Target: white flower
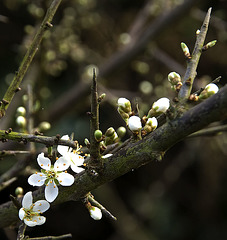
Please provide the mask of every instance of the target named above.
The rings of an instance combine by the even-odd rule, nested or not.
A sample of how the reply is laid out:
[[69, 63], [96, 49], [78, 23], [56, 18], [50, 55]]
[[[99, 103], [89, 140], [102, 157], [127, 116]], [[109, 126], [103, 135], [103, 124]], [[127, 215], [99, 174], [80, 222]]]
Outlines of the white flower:
[[100, 209], [96, 207], [92, 206], [91, 206], [89, 210], [90, 216], [95, 220], [100, 220], [102, 217], [102, 213]]
[[49, 209], [50, 205], [47, 201], [43, 200], [36, 201], [33, 205], [33, 201], [32, 192], [30, 191], [25, 194], [22, 201], [22, 208], [20, 208], [19, 213], [19, 218], [24, 221], [25, 224], [31, 227], [38, 225], [41, 225], [45, 223], [46, 219], [44, 216], [40, 216], [40, 214], [41, 214]]
[[141, 119], [137, 116], [131, 116], [128, 121], [128, 125], [129, 129], [133, 132], [140, 131], [138, 130], [142, 129], [142, 126]]
[[153, 103], [152, 108], [155, 112], [159, 113], [163, 113], [166, 112], [167, 108], [168, 109], [170, 105], [170, 100], [168, 98], [162, 97], [164, 98], [161, 98], [155, 102]]
[[212, 83], [208, 84], [205, 88], [205, 89], [208, 93], [209, 95], [213, 95], [217, 93], [219, 90], [218, 86], [216, 84]]
[[154, 117], [150, 118], [149, 117], [146, 123], [146, 124], [152, 127], [152, 130], [155, 130], [157, 128], [158, 124], [158, 122], [156, 118]]
[[[84, 170], [83, 168], [82, 168], [78, 166], [82, 166], [84, 162], [84, 157], [78, 154], [79, 148], [79, 146], [77, 150], [73, 150], [73, 149], [67, 146], [58, 145], [57, 150], [62, 156], [57, 160], [67, 161], [72, 170], [76, 173], [78, 173]], [[65, 140], [69, 140], [69, 136], [67, 135], [63, 135], [61, 139]]]
[[58, 195], [58, 189], [57, 185], [60, 184], [63, 186], [71, 186], [74, 182], [74, 178], [72, 175], [61, 171], [65, 171], [69, 166], [69, 163], [63, 158], [59, 159], [55, 162], [54, 167], [51, 163], [50, 159], [44, 156], [44, 153], [42, 153], [38, 155], [37, 159], [38, 163], [41, 168], [41, 172], [35, 172], [37, 173], [31, 175], [28, 179], [28, 183], [33, 186], [41, 186], [44, 184], [46, 185], [45, 190], [45, 197], [48, 202], [53, 202], [56, 198]]

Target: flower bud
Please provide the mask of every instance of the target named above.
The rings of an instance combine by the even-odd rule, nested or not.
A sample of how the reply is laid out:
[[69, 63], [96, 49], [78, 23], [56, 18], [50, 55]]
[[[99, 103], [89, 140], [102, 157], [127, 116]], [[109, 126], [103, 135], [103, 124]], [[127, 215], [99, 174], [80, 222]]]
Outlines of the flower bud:
[[178, 73], [174, 72], [172, 72], [168, 74], [168, 78], [169, 82], [173, 85], [177, 85], [180, 81], [181, 83], [181, 77]]
[[114, 135], [115, 131], [113, 127], [111, 127], [107, 129], [105, 133], [105, 136], [110, 137]]
[[15, 190], [15, 194], [18, 198], [19, 197], [23, 196], [24, 191], [22, 187], [17, 187]]
[[214, 40], [210, 42], [203, 46], [202, 50], [204, 51], [214, 46], [215, 46], [215, 45], [217, 41], [218, 40]]
[[125, 98], [119, 98], [118, 101], [118, 108], [122, 110], [126, 113], [131, 113], [131, 104], [129, 100]]
[[119, 127], [117, 130], [117, 133], [119, 137], [119, 138], [123, 138], [125, 136], [126, 132], [126, 128], [122, 126], [123, 127]]
[[90, 216], [95, 220], [100, 220], [102, 217], [102, 213], [100, 209], [96, 207], [92, 206], [89, 208], [89, 210]]
[[156, 118], [154, 117], [150, 118], [149, 117], [144, 127], [144, 130], [148, 133], [153, 131], [157, 128], [158, 124], [158, 122]]
[[85, 137], [84, 142], [87, 147], [90, 147], [90, 143], [88, 139], [86, 138]]
[[40, 123], [38, 127], [40, 131], [46, 131], [50, 129], [51, 128], [51, 124], [48, 122], [44, 121]]
[[164, 98], [161, 98], [155, 102], [153, 103], [152, 108], [148, 113], [148, 118], [159, 115], [166, 112], [170, 105], [170, 100], [168, 98], [162, 97]]
[[181, 42], [181, 47], [185, 56], [188, 58], [190, 58], [191, 57], [189, 49], [185, 43]]
[[16, 119], [16, 122], [19, 127], [24, 128], [26, 127], [26, 122], [27, 124], [26, 118], [22, 116], [18, 116]]
[[20, 116], [25, 116], [26, 114], [26, 110], [23, 106], [19, 106], [21, 107], [18, 107], [16, 111], [19, 117]]
[[103, 135], [101, 130], [96, 130], [94, 133], [95, 140], [98, 142], [100, 142], [102, 139], [102, 135]]
[[219, 89], [217, 85], [213, 83], [210, 83], [210, 85], [209, 83], [201, 93], [199, 96], [200, 99], [205, 99], [215, 94], [219, 91]]
[[138, 116], [131, 116], [128, 121], [128, 125], [129, 129], [133, 132], [137, 132], [141, 130], [142, 129], [142, 125], [141, 120]]

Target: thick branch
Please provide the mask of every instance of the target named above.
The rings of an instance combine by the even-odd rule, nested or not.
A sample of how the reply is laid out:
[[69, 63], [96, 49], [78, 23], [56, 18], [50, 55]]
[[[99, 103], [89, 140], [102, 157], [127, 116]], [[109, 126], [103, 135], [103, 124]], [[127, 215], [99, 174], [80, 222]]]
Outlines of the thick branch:
[[[125, 174], [133, 169], [135, 169], [154, 160], [161, 160], [166, 151], [172, 146], [192, 133], [197, 131], [205, 127], [210, 123], [221, 120], [227, 117], [227, 86], [224, 86], [218, 93], [191, 109], [179, 118], [168, 122], [150, 134], [142, 140], [135, 143], [132, 142], [112, 155], [111, 157], [104, 159], [104, 168], [101, 175], [93, 176], [88, 173], [89, 172], [84, 171], [76, 175], [74, 185], [70, 187], [61, 187], [59, 195], [55, 202], [52, 204], [59, 204], [66, 201], [73, 200], [78, 200], [83, 197], [89, 192], [101, 185]], [[6, 227], [18, 220], [18, 213], [11, 202], [8, 202], [0, 206], [0, 227]], [[37, 191], [34, 192], [35, 200], [44, 198], [44, 192], [42, 187]]]

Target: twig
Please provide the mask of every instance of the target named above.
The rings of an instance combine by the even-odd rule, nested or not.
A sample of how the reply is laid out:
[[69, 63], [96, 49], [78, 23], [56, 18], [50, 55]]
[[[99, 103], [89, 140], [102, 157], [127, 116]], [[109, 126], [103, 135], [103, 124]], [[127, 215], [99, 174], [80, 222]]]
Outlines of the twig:
[[90, 192], [87, 197], [88, 197], [88, 201], [93, 205], [101, 209], [103, 214], [107, 217], [112, 220], [115, 220], [116, 222], [117, 218], [110, 213], [106, 208], [97, 201], [96, 201], [92, 195], [91, 194]]
[[16, 141], [25, 143], [26, 144], [28, 142], [34, 142], [44, 144], [48, 146], [59, 145], [63, 145], [71, 147], [75, 149], [77, 149], [77, 144], [73, 141], [60, 139], [60, 137], [61, 136], [57, 135], [53, 137], [42, 136], [38, 135], [28, 134], [16, 132], [5, 133], [7, 132], [3, 130], [0, 130], [0, 141], [5, 141], [5, 139], [8, 139]]
[[211, 10], [213, 8], [209, 8], [209, 9], [202, 25], [200, 32], [197, 36], [197, 37], [194, 49], [191, 57], [188, 61], [186, 72], [184, 76], [183, 83], [183, 84], [179, 92], [178, 97], [180, 101], [181, 102], [185, 102], [189, 97], [191, 93], [192, 86], [197, 73], [196, 71], [199, 61], [207, 32], [210, 18]]
[[42, 237], [32, 238], [28, 238], [28, 240], [59, 240], [63, 239], [72, 238], [72, 234], [63, 234], [65, 235], [57, 236], [48, 236]]
[[222, 133], [227, 131], [227, 125], [220, 125], [222, 126], [217, 126], [204, 129], [194, 133], [188, 136], [188, 138], [197, 137], [202, 137], [207, 136], [209, 137], [217, 135], [222, 134]]
[[15, 177], [12, 178], [5, 182], [0, 183], [0, 191], [1, 191], [10, 185], [18, 179]]
[[25, 151], [13, 150], [4, 150], [0, 151], [0, 156], [1, 158], [6, 156], [10, 156], [18, 154], [30, 154], [30, 152], [29, 151]]
[[33, 40], [20, 66], [17, 72], [16, 72], [13, 80], [6, 92], [1, 102], [0, 109], [0, 119], [4, 116], [6, 111], [14, 96], [17, 91], [20, 90], [20, 85], [27, 71], [27, 70], [31, 63], [38, 49], [45, 32], [48, 28], [52, 26], [51, 22], [55, 14], [57, 9], [61, 2], [61, 0], [53, 0], [40, 27]]
[[17, 240], [22, 240], [29, 239], [24, 237], [26, 236], [24, 236], [27, 225], [23, 222], [21, 220], [21, 222], [18, 229]]
[[100, 155], [100, 151], [99, 142], [97, 141], [96, 140], [94, 135], [95, 131], [99, 129], [99, 105], [98, 101], [97, 82], [95, 70], [95, 68], [93, 71], [93, 78], [91, 90], [91, 104], [90, 123], [90, 164], [96, 164], [100, 165], [101, 158]]

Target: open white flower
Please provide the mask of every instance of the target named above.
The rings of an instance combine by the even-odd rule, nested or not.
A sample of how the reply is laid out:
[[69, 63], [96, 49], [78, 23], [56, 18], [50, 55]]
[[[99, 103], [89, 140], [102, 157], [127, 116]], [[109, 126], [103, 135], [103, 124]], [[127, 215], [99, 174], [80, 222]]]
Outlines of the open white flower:
[[[75, 173], [78, 173], [84, 170], [81, 166], [83, 165], [84, 161], [84, 157], [78, 154], [78, 152], [80, 149], [78, 146], [77, 150], [73, 150], [73, 149], [67, 146], [58, 145], [57, 150], [62, 156], [57, 160], [60, 160], [64, 162], [68, 162], [68, 164]], [[69, 140], [69, 136], [67, 135], [63, 135], [61, 139], [65, 140]]]
[[32, 192], [30, 191], [25, 194], [22, 201], [22, 208], [20, 208], [19, 213], [19, 217], [24, 223], [30, 227], [36, 226], [37, 225], [41, 225], [45, 223], [46, 219], [44, 216], [40, 216], [40, 214], [41, 214], [49, 209], [50, 205], [47, 201], [43, 200], [36, 201], [33, 205], [33, 201]]
[[89, 210], [90, 216], [95, 220], [100, 220], [102, 218], [102, 214], [101, 210], [97, 207], [91, 206]]
[[141, 120], [138, 116], [132, 116], [129, 118], [128, 125], [129, 129], [133, 132], [136, 132], [142, 129], [142, 125]]
[[56, 198], [58, 195], [58, 189], [57, 185], [59, 184], [63, 186], [71, 186], [74, 182], [74, 177], [70, 174], [66, 173], [65, 171], [69, 166], [69, 165], [68, 161], [63, 158], [59, 159], [55, 162], [54, 167], [51, 163], [50, 159], [44, 156], [44, 153], [42, 153], [38, 155], [37, 159], [38, 163], [41, 168], [41, 172], [35, 172], [37, 173], [31, 175], [28, 179], [28, 183], [33, 186], [41, 186], [44, 184], [46, 185], [45, 190], [45, 197], [48, 202], [53, 202]]

